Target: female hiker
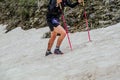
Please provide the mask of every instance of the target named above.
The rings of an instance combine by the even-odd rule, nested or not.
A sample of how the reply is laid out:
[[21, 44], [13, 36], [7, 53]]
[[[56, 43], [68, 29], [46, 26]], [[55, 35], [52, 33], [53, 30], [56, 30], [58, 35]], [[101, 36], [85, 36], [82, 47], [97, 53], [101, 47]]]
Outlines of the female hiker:
[[64, 10], [64, 7], [68, 6], [72, 8], [76, 6], [77, 5], [82, 2], [82, 0], [78, 0], [74, 3], [70, 3], [72, 2], [69, 0], [50, 0], [48, 7], [48, 11], [46, 16], [47, 18], [47, 23], [51, 31], [51, 36], [49, 40], [47, 50], [45, 56], [49, 56], [47, 55], [52, 54], [51, 49], [58, 33], [59, 34], [61, 35], [58, 37], [56, 47], [54, 51], [54, 54], [63, 54], [63, 53], [60, 49], [61, 44], [66, 35], [66, 31], [64, 29], [60, 24], [60, 19], [59, 19], [61, 15], [63, 10]]

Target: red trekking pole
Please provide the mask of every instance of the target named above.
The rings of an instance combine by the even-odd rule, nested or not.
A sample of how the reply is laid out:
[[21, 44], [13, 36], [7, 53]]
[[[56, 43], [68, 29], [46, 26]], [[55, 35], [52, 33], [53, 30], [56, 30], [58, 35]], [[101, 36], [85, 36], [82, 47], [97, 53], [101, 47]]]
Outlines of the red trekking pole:
[[[66, 34], [68, 39], [69, 45], [72, 51], [72, 46], [68, 32], [68, 28], [67, 27], [66, 22], [63, 11], [62, 13], [62, 16], [61, 17], [63, 21], [65, 30], [66, 30]], [[62, 7], [60, 3], [59, 5], [60, 5], [61, 12], [62, 11]]]
[[[86, 28], [88, 32], [88, 37], [89, 41], [91, 41], [90, 32], [90, 30], [88, 26], [88, 21], [86, 11], [84, 6], [84, 15], [86, 23]], [[84, 5], [84, 0], [83, 1], [83, 7]]]

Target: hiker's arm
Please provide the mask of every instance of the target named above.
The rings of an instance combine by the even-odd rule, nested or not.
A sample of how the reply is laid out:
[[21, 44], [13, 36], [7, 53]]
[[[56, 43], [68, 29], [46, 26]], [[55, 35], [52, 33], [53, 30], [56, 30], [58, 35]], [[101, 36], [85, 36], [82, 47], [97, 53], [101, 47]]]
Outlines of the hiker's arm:
[[49, 10], [50, 12], [54, 11], [54, 9], [56, 5], [56, 0], [52, 0], [51, 4], [49, 4]]
[[65, 0], [67, 1], [66, 4], [70, 7], [72, 8], [79, 4], [78, 0], [76, 0], [76, 2], [75, 3], [71, 3], [71, 1], [69, 0]]

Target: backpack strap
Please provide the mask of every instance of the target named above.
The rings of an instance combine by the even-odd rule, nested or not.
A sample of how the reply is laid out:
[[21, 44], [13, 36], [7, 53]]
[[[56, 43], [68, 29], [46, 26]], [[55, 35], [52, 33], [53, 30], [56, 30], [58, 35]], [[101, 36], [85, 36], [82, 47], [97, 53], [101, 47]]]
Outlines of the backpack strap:
[[52, 0], [49, 0], [49, 4], [51, 4]]

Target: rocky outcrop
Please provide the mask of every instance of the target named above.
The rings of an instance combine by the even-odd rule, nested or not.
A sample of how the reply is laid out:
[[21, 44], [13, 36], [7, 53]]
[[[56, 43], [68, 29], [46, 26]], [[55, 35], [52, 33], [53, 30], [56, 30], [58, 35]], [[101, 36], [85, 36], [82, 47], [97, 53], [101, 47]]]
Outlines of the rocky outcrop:
[[[89, 24], [89, 27], [92, 29], [104, 27], [106, 27], [110, 25], [115, 24], [119, 22], [120, 22], [120, 0], [102, 0], [98, 1], [94, 0], [85, 0], [85, 5], [83, 8], [82, 4], [81, 4], [75, 8], [71, 9], [72, 8], [66, 8], [65, 11], [65, 16], [68, 26], [70, 26], [69, 31], [71, 32], [82, 31], [86, 30], [85, 27], [86, 27], [84, 17], [84, 10], [86, 11]], [[8, 24], [7, 29], [6, 27], [7, 31], [5, 32], [8, 32], [13, 29], [19, 26], [21, 26], [22, 29], [27, 30], [33, 28], [39, 28], [47, 26], [46, 21], [46, 15], [48, 0], [19, 0], [17, 1], [13, 0], [9, 0], [9, 2], [6, 0], [0, 0], [0, 23]], [[72, 0], [73, 3], [76, 0]]]

